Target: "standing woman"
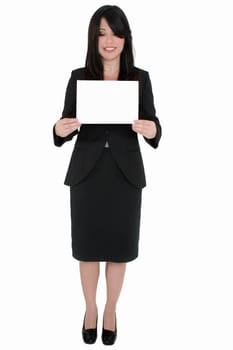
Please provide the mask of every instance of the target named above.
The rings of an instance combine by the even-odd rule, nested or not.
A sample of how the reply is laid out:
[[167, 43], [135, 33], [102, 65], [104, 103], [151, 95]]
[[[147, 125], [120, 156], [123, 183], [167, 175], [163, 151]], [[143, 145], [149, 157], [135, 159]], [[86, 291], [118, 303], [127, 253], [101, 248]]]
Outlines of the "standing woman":
[[[116, 307], [125, 275], [126, 263], [137, 258], [139, 237], [142, 188], [146, 186], [144, 168], [137, 135], [141, 134], [150, 146], [157, 148], [161, 135], [161, 127], [155, 112], [153, 97], [149, 74], [145, 71], [134, 66], [131, 32], [127, 18], [121, 9], [116, 6], [103, 6], [94, 13], [89, 25], [88, 40], [88, 47], [85, 67], [73, 70], [66, 91], [64, 108], [61, 119], [56, 122], [53, 131], [55, 145], [60, 146], [65, 142], [71, 140], [74, 135], [78, 134], [64, 184], [70, 186], [71, 205], [72, 241], [72, 253], [74, 258], [80, 261], [80, 273], [83, 292], [86, 304], [86, 310], [83, 323], [82, 334], [85, 343], [92, 344], [96, 341], [98, 312], [96, 302], [96, 293], [99, 274], [99, 262], [106, 261], [106, 276], [107, 298], [103, 315], [102, 340], [105, 345], [113, 345], [117, 337]], [[76, 80], [139, 80], [139, 115], [132, 125], [112, 124], [80, 124], [78, 112], [76, 116]], [[121, 102], [116, 98], [116, 104]]]

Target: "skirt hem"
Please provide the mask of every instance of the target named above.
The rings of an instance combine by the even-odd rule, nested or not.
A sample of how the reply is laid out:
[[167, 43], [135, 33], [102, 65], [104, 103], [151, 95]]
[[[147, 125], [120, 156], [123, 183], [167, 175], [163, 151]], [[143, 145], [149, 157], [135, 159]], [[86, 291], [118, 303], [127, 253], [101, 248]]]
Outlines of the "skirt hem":
[[125, 263], [130, 262], [138, 258], [138, 255], [134, 256], [130, 258], [119, 258], [115, 259], [111, 258], [102, 258], [96, 257], [86, 258], [86, 257], [84, 258], [80, 256], [73, 253], [72, 254], [73, 258], [81, 262], [110, 262], [121, 263]]

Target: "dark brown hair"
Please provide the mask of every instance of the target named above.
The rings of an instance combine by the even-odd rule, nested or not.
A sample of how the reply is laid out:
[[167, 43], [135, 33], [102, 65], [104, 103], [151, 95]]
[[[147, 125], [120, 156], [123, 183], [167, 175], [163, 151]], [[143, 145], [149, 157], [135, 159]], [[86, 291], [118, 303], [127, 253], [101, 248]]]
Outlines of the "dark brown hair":
[[113, 32], [117, 36], [125, 39], [125, 43], [120, 59], [120, 69], [119, 80], [131, 79], [134, 71], [134, 61], [132, 45], [132, 39], [131, 30], [126, 16], [122, 10], [117, 6], [106, 5], [101, 7], [95, 12], [90, 21], [88, 32], [88, 46], [86, 58], [86, 68], [88, 72], [93, 79], [103, 79], [103, 66], [100, 54], [99, 53], [98, 48], [99, 28], [101, 19], [105, 18]]

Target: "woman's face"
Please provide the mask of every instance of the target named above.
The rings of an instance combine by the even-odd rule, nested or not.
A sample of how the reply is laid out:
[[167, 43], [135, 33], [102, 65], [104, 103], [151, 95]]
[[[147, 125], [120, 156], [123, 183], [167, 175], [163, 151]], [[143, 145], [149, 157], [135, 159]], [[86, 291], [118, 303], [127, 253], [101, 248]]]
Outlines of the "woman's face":
[[100, 56], [101, 56], [104, 61], [111, 61], [118, 60], [120, 57], [121, 52], [123, 51], [125, 40], [124, 38], [120, 38], [115, 35], [112, 31], [108, 24], [108, 23], [105, 18], [102, 18], [100, 23], [99, 32], [98, 48]]

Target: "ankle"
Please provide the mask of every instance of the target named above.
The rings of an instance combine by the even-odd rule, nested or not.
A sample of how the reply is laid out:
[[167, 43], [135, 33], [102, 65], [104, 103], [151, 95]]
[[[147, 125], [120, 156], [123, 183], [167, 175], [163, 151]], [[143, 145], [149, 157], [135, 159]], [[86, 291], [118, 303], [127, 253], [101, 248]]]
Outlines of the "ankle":
[[97, 312], [98, 308], [97, 310], [97, 305], [95, 304], [86, 304], [86, 312], [94, 313]]
[[104, 311], [104, 313], [114, 313], [115, 315], [116, 309], [116, 304], [110, 303], [106, 303]]

